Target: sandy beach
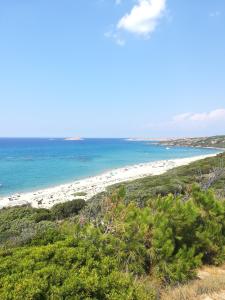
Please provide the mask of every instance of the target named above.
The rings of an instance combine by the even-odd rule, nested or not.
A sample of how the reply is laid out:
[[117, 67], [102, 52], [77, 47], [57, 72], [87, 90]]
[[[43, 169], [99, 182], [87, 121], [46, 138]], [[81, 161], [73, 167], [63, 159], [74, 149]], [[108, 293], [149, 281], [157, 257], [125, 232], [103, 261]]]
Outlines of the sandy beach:
[[[187, 165], [192, 162], [217, 155], [218, 154], [211, 154], [207, 155], [204, 155], [187, 158], [168, 160], [164, 160], [134, 165], [111, 170], [97, 176], [89, 177], [85, 179], [79, 180], [66, 184], [27, 193], [15, 194], [8, 197], [0, 197], [0, 209], [4, 207], [28, 204], [32, 205], [34, 207], [50, 208], [55, 204], [62, 202], [70, 201], [77, 198], [82, 198], [86, 200], [99, 193], [105, 191], [108, 186], [127, 181], [133, 180], [147, 176], [161, 174], [173, 168], [180, 166]], [[78, 193], [85, 193], [85, 196], [75, 195]]]

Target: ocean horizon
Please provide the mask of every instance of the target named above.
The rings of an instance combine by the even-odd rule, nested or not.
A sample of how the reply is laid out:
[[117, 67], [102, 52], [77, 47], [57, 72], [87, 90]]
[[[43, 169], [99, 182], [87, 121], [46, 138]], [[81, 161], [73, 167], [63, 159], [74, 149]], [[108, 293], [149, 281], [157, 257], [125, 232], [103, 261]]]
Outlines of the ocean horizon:
[[124, 138], [86, 138], [79, 140], [65, 140], [65, 138], [0, 138], [0, 196], [8, 196], [15, 193], [29, 192], [58, 185], [63, 184], [97, 175], [112, 169], [143, 163], [180, 158], [184, 158], [215, 153], [220, 151], [215, 149], [201, 148], [177, 147], [169, 147], [158, 144], [154, 141], [129, 141]]

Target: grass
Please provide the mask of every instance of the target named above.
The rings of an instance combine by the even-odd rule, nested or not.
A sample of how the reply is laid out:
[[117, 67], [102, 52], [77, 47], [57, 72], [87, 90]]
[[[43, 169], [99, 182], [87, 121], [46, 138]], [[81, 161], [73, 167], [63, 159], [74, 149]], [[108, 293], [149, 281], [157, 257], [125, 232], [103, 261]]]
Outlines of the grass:
[[169, 288], [164, 290], [161, 295], [161, 300], [188, 300], [205, 299], [209, 300], [211, 299], [216, 300], [225, 299], [225, 266], [221, 267], [206, 267], [202, 269], [199, 273], [200, 278], [182, 286], [177, 287], [173, 288]]

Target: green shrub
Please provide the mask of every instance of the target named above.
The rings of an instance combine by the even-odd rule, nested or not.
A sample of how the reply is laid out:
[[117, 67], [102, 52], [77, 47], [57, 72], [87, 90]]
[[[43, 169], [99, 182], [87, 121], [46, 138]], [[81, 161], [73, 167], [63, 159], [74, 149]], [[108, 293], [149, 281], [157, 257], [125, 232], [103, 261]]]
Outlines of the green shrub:
[[[0, 299], [128, 299], [156, 299], [155, 289], [151, 287], [151, 280], [166, 284], [173, 284], [187, 281], [195, 276], [197, 268], [203, 264], [219, 264], [225, 260], [225, 202], [216, 198], [212, 191], [203, 191], [198, 187], [194, 186], [189, 197], [176, 196], [172, 195], [154, 198], [146, 202], [144, 208], [136, 202], [128, 201], [124, 188], [98, 203], [101, 217], [92, 222], [88, 220], [81, 222], [79, 217], [73, 218], [67, 218], [78, 214], [85, 204], [84, 200], [77, 200], [56, 205], [50, 210], [40, 210], [29, 208], [17, 208], [0, 211], [0, 237], [4, 248], [0, 249]], [[52, 221], [47, 220], [50, 214]], [[11, 245], [17, 248], [6, 248]], [[7, 216], [11, 222], [7, 224]]]
[[199, 188], [195, 187], [191, 198], [184, 202], [181, 197], [175, 197], [171, 195], [165, 198], [159, 198], [156, 202], [152, 204], [152, 211], [154, 215], [151, 240], [152, 246], [150, 250], [153, 264], [154, 271], [167, 282], [181, 282], [193, 277], [195, 269], [203, 263], [212, 264], [221, 263], [225, 258], [225, 207], [224, 202], [217, 200], [211, 192], [202, 192]]
[[80, 197], [84, 196], [83, 197], [87, 195], [87, 193], [85, 192], [76, 192], [78, 193], [74, 193], [73, 196], [75, 197], [79, 196]]
[[44, 221], [48, 221], [52, 219], [52, 216], [50, 210], [42, 208], [38, 209], [37, 210], [33, 217], [34, 221], [38, 223], [39, 222]]
[[81, 199], [76, 199], [68, 202], [62, 203], [61, 203], [54, 205], [51, 210], [51, 214], [53, 219], [57, 219], [58, 220], [67, 218], [73, 215], [77, 215], [80, 211], [80, 210], [84, 208], [86, 204], [85, 200]]
[[46, 221], [41, 221], [43, 222], [39, 222], [35, 227], [35, 232], [30, 242], [31, 245], [46, 245], [54, 243], [57, 241], [66, 239], [65, 238], [63, 234], [62, 234], [58, 224], [52, 222]]
[[51, 212], [46, 209], [39, 209], [33, 208], [29, 206], [25, 206], [21, 207], [14, 207], [0, 210], [0, 246], [15, 247], [38, 243], [41, 245], [51, 243], [63, 237], [59, 231], [59, 226], [55, 222], [49, 221], [52, 217]]
[[96, 229], [91, 226], [87, 226], [82, 228], [77, 227], [77, 235], [72, 239], [46, 246], [28, 247], [14, 250], [10, 252], [4, 251], [0, 251], [0, 298], [3, 299], [116, 299], [155, 299], [153, 290], [147, 292], [142, 284], [134, 281], [132, 275], [122, 270], [113, 247], [109, 246], [114, 244], [114, 238], [109, 234], [103, 235], [99, 229]]

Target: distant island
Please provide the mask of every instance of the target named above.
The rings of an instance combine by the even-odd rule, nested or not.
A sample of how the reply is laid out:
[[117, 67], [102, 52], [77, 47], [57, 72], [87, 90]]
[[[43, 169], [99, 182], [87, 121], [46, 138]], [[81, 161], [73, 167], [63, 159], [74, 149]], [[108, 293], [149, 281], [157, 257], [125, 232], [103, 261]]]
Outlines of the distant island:
[[70, 137], [63, 139], [66, 141], [78, 141], [85, 140], [83, 138], [79, 137]]

